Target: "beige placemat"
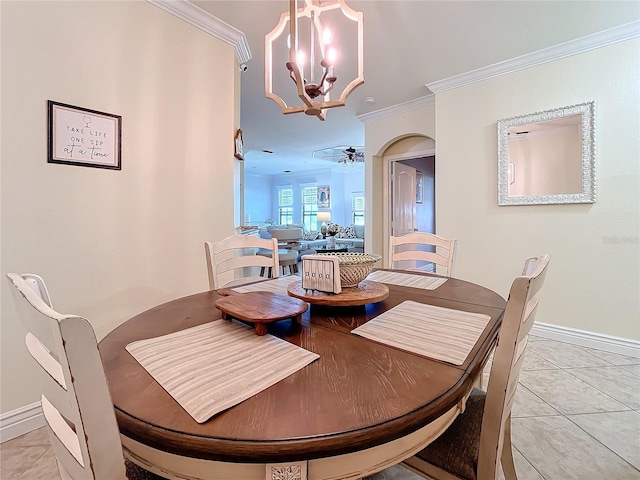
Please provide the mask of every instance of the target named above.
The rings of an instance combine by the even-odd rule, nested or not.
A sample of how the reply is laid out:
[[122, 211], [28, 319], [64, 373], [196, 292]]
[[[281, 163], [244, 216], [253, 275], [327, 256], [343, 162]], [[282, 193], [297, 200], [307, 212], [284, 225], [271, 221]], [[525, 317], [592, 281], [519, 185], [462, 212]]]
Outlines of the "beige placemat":
[[422, 275], [416, 275], [404, 273], [383, 271], [373, 271], [366, 279], [389, 284], [432, 290], [435, 289], [447, 281], [447, 278], [426, 276]]
[[317, 359], [318, 355], [271, 335], [257, 336], [251, 327], [224, 320], [218, 320], [209, 323], [160, 337], [130, 343], [126, 348], [134, 357], [175, 400], [199, 423], [203, 423], [218, 413], [243, 401], [285, 378]]
[[392, 346], [428, 357], [437, 359], [457, 365], [462, 364], [474, 346], [490, 319], [488, 315], [461, 311], [423, 304], [412, 301], [406, 301], [385, 312], [352, 331], [352, 333]]
[[230, 290], [240, 293], [246, 293], [256, 291], [267, 291], [280, 294], [288, 295], [287, 290], [287, 286], [294, 281], [300, 281], [301, 277], [294, 275], [279, 277], [275, 279], [257, 283], [244, 286], [235, 287]]

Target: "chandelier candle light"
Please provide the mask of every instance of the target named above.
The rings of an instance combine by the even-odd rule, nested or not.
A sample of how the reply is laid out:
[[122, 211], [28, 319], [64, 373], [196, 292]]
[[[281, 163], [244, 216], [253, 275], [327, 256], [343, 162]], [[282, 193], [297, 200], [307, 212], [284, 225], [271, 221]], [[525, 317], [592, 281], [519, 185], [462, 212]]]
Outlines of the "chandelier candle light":
[[[278, 103], [283, 113], [287, 114], [303, 112], [311, 116], [315, 116], [324, 121], [327, 109], [345, 105], [347, 96], [356, 88], [364, 82], [363, 51], [363, 14], [348, 7], [343, 0], [302, 0], [302, 8], [298, 8], [298, 0], [290, 0], [290, 11], [283, 13], [278, 24], [265, 38], [265, 82], [266, 96]], [[334, 35], [328, 26], [323, 25], [321, 18], [322, 13], [338, 9], [349, 21], [357, 23], [357, 76], [345, 87], [337, 100], [331, 100], [330, 93], [338, 79], [335, 66], [340, 53], [334, 44]], [[288, 106], [284, 100], [273, 91], [273, 43], [285, 30], [289, 23], [289, 35], [287, 43], [289, 61], [285, 65], [291, 79], [296, 86], [302, 105]], [[299, 40], [299, 27], [302, 22], [309, 22], [309, 43], [304, 49]], [[316, 64], [316, 53], [321, 57], [319, 64]], [[306, 67], [307, 55], [309, 59], [309, 67]], [[305, 68], [309, 75], [305, 79]], [[322, 73], [317, 75], [316, 69]]]

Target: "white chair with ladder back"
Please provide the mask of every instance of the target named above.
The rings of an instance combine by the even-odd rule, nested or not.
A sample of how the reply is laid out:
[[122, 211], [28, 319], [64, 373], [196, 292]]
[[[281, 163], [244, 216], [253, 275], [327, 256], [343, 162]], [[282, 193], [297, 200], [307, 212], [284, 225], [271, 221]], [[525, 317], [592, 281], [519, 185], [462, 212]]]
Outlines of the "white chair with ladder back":
[[465, 410], [440, 437], [420, 452], [404, 461], [403, 465], [419, 475], [432, 480], [498, 480], [500, 462], [506, 480], [517, 480], [513, 459], [511, 439], [511, 411], [529, 333], [533, 325], [550, 258], [546, 255], [527, 259], [522, 276], [516, 278], [512, 284], [501, 327], [491, 369], [487, 391], [474, 389], [467, 401]]
[[[417, 232], [399, 236], [391, 236], [389, 242], [389, 268], [395, 268], [418, 271], [429, 271], [442, 274], [449, 277], [453, 276], [457, 240], [449, 240], [430, 233], [422, 232]], [[436, 272], [439, 265], [444, 271]]]
[[[205, 242], [205, 250], [209, 282], [209, 286], [211, 290], [239, 285], [259, 280], [265, 280], [262, 276], [251, 274], [250, 268], [255, 267], [261, 268], [261, 272], [268, 268], [272, 271], [272, 277], [277, 279], [279, 270], [279, 257], [277, 239], [265, 239], [249, 235], [234, 235], [217, 242]], [[247, 254], [247, 249], [253, 250], [251, 254]]]
[[43, 370], [41, 404], [47, 430], [56, 458], [60, 475], [63, 480], [161, 480], [162, 478], [125, 459], [112, 402], [98, 350], [94, 331], [90, 323], [80, 316], [61, 314], [52, 309], [50, 298], [44, 283], [38, 275], [7, 273], [19, 318], [28, 331], [25, 338], [27, 350]]

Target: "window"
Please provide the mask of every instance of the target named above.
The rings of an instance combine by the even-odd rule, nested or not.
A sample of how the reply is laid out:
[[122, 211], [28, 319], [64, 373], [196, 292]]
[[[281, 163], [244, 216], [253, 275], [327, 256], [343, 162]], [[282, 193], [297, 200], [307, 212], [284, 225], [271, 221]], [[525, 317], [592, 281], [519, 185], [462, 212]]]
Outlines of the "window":
[[364, 225], [364, 218], [365, 198], [362, 194], [362, 192], [358, 192], [356, 193], [352, 193], [352, 221], [354, 225]]
[[284, 225], [293, 223], [293, 190], [291, 186], [283, 186], [278, 188], [278, 223]]
[[317, 203], [317, 186], [306, 186], [301, 189], [302, 217], [302, 222], [306, 230], [311, 231], [317, 231], [317, 214], [318, 210]]

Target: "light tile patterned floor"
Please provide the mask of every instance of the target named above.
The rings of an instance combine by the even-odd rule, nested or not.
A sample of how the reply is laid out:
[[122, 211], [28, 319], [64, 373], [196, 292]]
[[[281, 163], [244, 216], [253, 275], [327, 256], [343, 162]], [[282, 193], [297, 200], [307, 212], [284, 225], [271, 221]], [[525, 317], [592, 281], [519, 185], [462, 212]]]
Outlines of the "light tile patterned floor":
[[[640, 480], [640, 359], [619, 355], [531, 336], [512, 413], [514, 456], [519, 480], [570, 480], [574, 479], [625, 480]], [[43, 428], [0, 445], [0, 480], [59, 480], [54, 456]], [[417, 480], [421, 478], [397, 465], [373, 476], [368, 480]], [[489, 364], [485, 375], [488, 379]]]

